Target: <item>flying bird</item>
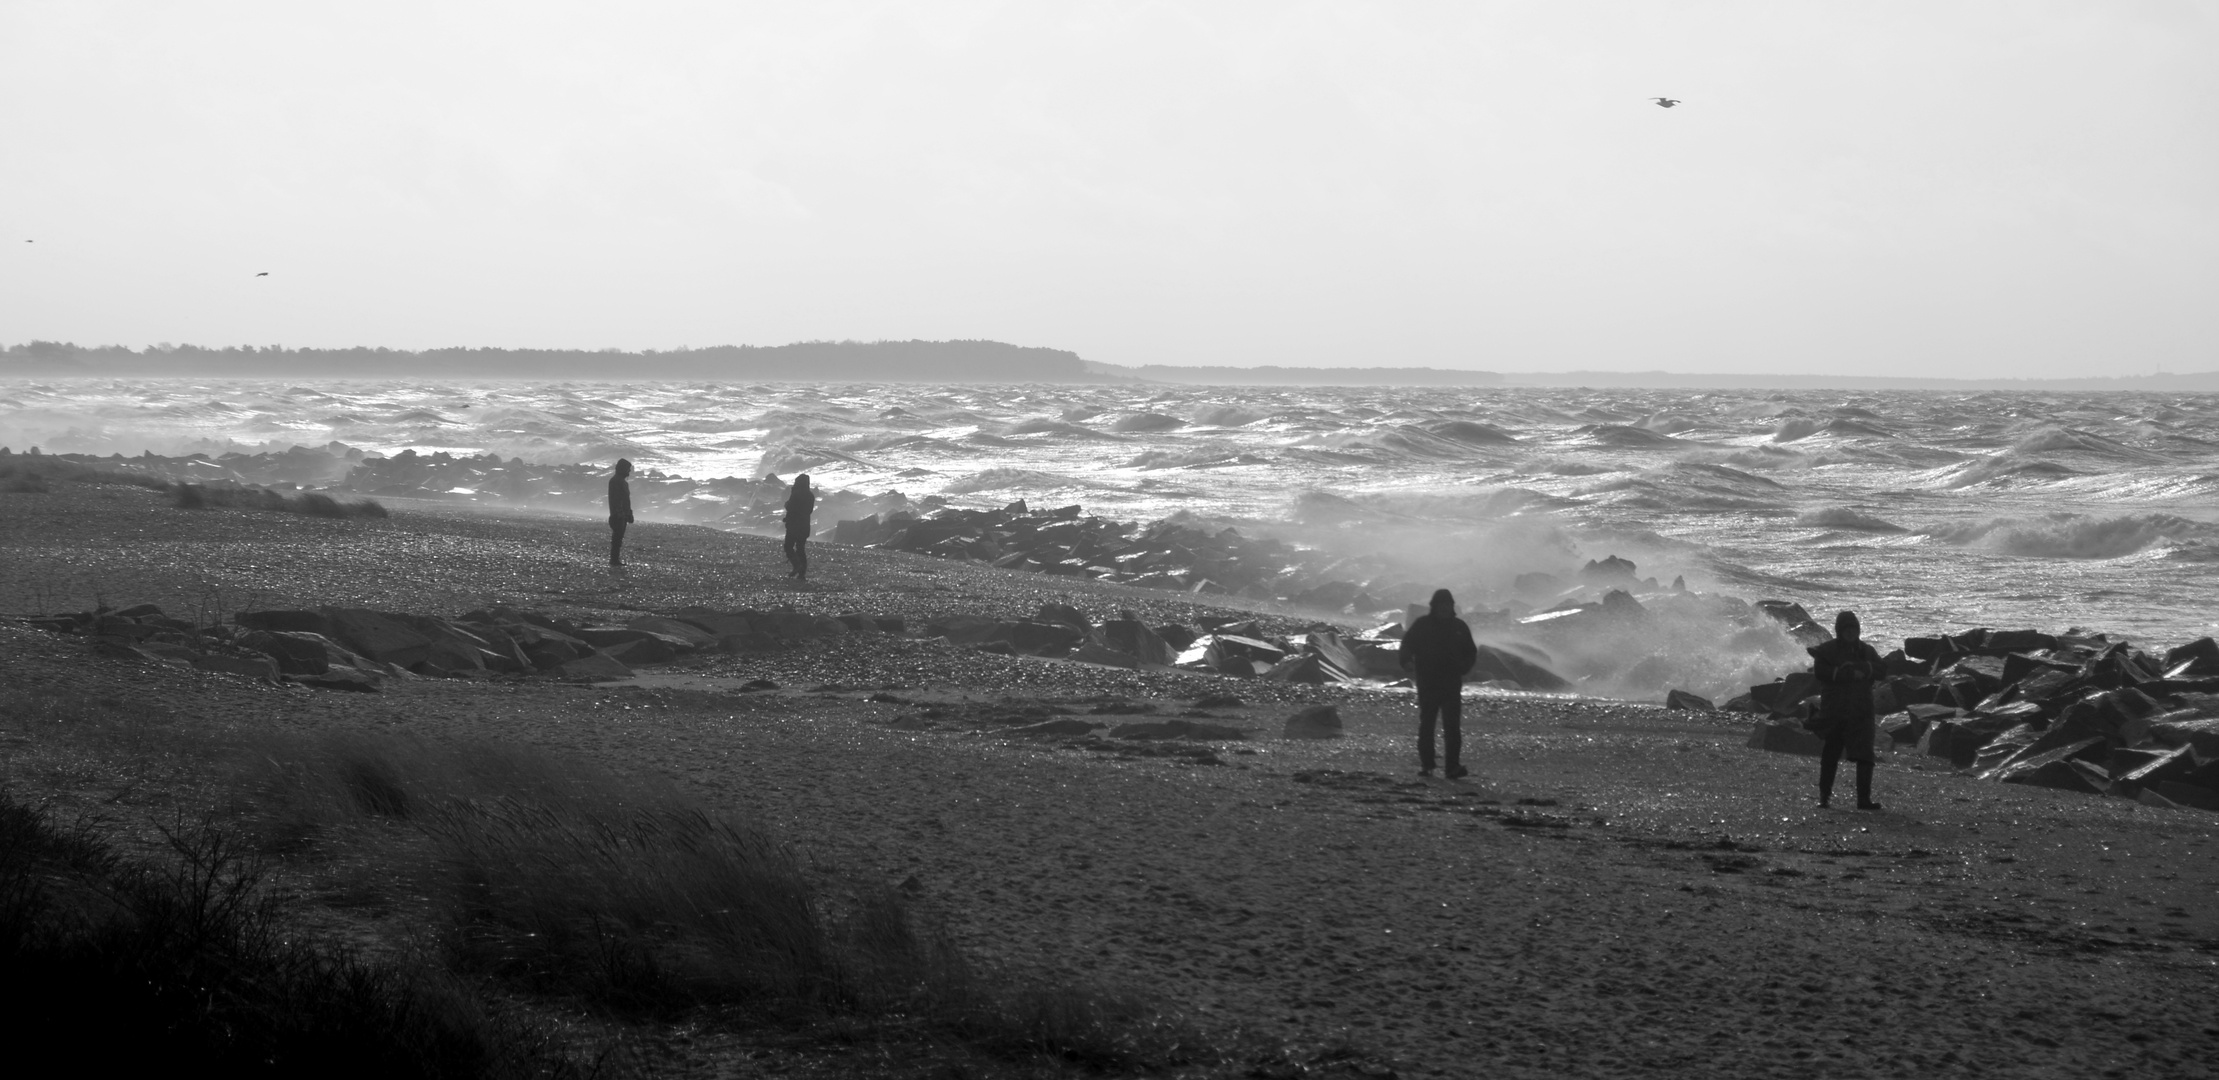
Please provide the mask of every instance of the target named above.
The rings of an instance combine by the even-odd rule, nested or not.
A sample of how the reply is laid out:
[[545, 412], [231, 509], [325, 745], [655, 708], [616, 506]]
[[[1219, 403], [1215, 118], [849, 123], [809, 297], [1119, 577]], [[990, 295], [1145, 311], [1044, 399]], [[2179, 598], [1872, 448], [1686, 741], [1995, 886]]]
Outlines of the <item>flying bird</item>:
[[269, 276], [269, 272], [259, 272], [254, 276], [259, 277]]
[[1671, 99], [1667, 97], [1654, 97], [1650, 99], [1661, 107], [1669, 109], [1681, 103], [1678, 99]]

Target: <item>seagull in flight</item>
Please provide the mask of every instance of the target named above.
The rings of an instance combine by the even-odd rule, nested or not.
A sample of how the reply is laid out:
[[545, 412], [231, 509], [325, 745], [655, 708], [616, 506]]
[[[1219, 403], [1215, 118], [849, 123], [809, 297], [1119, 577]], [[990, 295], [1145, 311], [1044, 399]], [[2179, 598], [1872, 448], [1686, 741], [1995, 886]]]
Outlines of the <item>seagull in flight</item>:
[[262, 277], [269, 276], [269, 272], [260, 272], [255, 275], [257, 277]]
[[1654, 97], [1650, 99], [1660, 107], [1669, 109], [1681, 103], [1679, 99], [1673, 99], [1666, 97]]

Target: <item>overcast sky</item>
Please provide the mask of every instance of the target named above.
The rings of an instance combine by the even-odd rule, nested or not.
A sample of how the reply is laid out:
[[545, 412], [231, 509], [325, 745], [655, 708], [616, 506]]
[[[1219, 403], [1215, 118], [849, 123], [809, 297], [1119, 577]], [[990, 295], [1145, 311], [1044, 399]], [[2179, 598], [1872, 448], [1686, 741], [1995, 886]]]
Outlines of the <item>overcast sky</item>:
[[2029, 376], [2219, 369], [2219, 3], [1338, 3], [411, 3], [0, 2], [0, 6], [0, 342], [649, 347], [844, 339], [980, 337], [1067, 348], [1108, 363], [1257, 364]]

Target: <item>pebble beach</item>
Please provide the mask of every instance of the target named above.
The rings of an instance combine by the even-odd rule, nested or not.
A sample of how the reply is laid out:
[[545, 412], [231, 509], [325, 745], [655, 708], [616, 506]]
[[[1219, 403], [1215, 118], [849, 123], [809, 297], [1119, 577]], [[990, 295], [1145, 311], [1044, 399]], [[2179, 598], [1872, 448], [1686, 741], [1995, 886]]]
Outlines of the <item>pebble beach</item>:
[[[1417, 776], [1409, 693], [1368, 686], [1302, 686], [986, 652], [911, 633], [744, 654], [708, 652], [608, 683], [517, 678], [392, 680], [377, 694], [342, 694], [96, 654], [81, 642], [21, 625], [21, 616], [148, 602], [186, 619], [255, 608], [350, 606], [444, 616], [500, 605], [597, 623], [694, 607], [864, 613], [919, 625], [954, 612], [1015, 619], [1050, 603], [1168, 623], [1228, 612], [1297, 627], [1319, 616], [1270, 604], [1020, 573], [896, 552], [815, 544], [809, 584], [790, 583], [776, 540], [686, 525], [641, 524], [626, 541], [631, 573], [611, 577], [597, 521], [394, 502], [383, 520], [176, 508], [161, 491], [71, 483], [0, 500], [0, 691], [106, 693], [182, 729], [382, 730], [426, 739], [518, 742], [675, 785], [708, 805], [756, 820], [813, 856], [901, 889], [982, 961], [1142, 989], [1207, 1026], [1289, 1044], [1345, 1042], [1398, 1076], [2201, 1076], [2219, 1069], [2219, 816], [2029, 787], [1976, 783], [1913, 753], [1883, 750], [1876, 813], [1816, 808], [1813, 760], [1746, 748], [1748, 717], [1565, 696], [1475, 692], [1466, 703], [1466, 781]], [[141, 787], [116, 800], [55, 770], [36, 733], [11, 728], [0, 774], [13, 791], [142, 821], [190, 808], [193, 789]], [[659, 1040], [657, 1069], [675, 1076], [840, 1075], [837, 1057], [758, 1055], [743, 1034], [700, 1029]], [[1185, 717], [1246, 732], [1193, 753], [1109, 737], [1016, 737], [1010, 716], [1112, 721]], [[1335, 706], [1346, 728], [1339, 739], [1281, 739], [1287, 716], [1319, 703]], [[407, 933], [370, 915], [326, 913], [364, 941]]]

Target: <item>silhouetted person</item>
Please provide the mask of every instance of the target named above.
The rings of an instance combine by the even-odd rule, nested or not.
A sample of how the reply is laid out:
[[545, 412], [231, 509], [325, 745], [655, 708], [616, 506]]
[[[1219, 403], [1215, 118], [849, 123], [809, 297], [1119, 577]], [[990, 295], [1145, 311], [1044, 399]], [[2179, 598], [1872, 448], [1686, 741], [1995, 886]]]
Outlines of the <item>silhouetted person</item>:
[[1885, 668], [1875, 648], [1860, 640], [1861, 626], [1855, 613], [1844, 610], [1837, 615], [1834, 640], [1807, 649], [1813, 659], [1813, 675], [1821, 686], [1820, 731], [1824, 739], [1821, 758], [1819, 806], [1829, 806], [1840, 759], [1846, 757], [1856, 764], [1857, 809], [1876, 810], [1881, 807], [1870, 798], [1875, 758], [1876, 726], [1872, 685]]
[[614, 471], [608, 486], [609, 521], [611, 536], [609, 560], [612, 570], [622, 571], [621, 550], [627, 528], [634, 520], [627, 479], [633, 468], [629, 460], [620, 458], [614, 465]]
[[1461, 695], [1463, 679], [1476, 663], [1478, 653], [1468, 625], [1456, 616], [1452, 593], [1440, 588], [1431, 597], [1429, 613], [1414, 621], [1403, 637], [1400, 652], [1401, 667], [1413, 673], [1420, 714], [1419, 753], [1422, 774], [1431, 775], [1435, 766], [1434, 733], [1436, 718], [1440, 721], [1446, 778], [1457, 779], [1469, 771], [1460, 764], [1461, 736]]
[[784, 552], [792, 567], [791, 576], [805, 582], [808, 565], [806, 547], [811, 531], [811, 520], [815, 499], [808, 474], [798, 474], [785, 505], [785, 529]]

